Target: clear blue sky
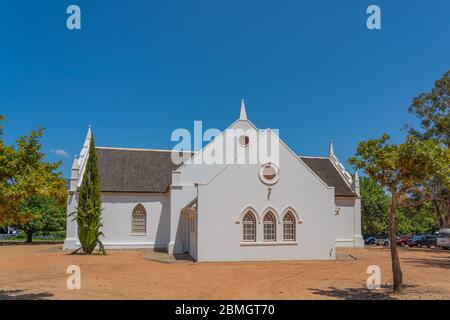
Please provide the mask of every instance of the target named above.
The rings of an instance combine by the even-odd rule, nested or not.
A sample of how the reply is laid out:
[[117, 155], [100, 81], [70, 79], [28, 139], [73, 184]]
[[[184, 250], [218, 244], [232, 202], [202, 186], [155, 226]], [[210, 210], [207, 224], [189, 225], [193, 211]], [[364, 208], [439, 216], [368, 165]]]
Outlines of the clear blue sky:
[[[412, 97], [431, 88], [435, 80], [450, 68], [450, 0], [415, 1], [407, 0], [372, 1], [350, 0], [343, 1], [183, 0], [163, 1], [75, 0], [67, 1], [39, 0], [1, 0], [0, 7], [0, 113], [6, 115], [5, 138], [8, 143], [39, 125], [45, 127], [44, 149], [49, 161], [64, 160], [63, 173], [68, 176], [72, 159], [50, 153], [50, 149], [64, 149], [72, 156], [80, 151], [88, 125], [92, 124], [97, 144], [106, 146], [152, 148], [172, 148], [171, 133], [176, 128], [192, 128], [194, 120], [203, 120], [204, 127], [223, 129], [238, 117], [241, 96], [246, 98], [248, 117], [259, 127], [279, 128], [280, 136], [300, 155], [327, 155], [328, 140], [334, 140], [337, 154], [343, 162], [353, 155], [358, 142], [388, 132], [398, 141], [402, 140], [404, 124], [416, 122], [407, 110]], [[69, 31], [66, 27], [66, 7], [71, 4], [80, 5], [82, 12], [82, 31]], [[382, 30], [371, 31], [366, 28], [366, 7], [371, 4], [379, 4], [382, 10]]]

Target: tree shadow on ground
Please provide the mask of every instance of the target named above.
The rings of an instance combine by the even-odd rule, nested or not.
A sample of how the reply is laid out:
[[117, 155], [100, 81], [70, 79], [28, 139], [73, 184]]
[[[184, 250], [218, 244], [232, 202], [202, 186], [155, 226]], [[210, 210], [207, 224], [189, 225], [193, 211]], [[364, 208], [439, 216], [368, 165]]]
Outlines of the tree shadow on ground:
[[428, 267], [441, 268], [450, 269], [450, 258], [433, 257], [431, 258], [402, 258], [401, 260], [408, 264], [410, 263], [423, 267]]
[[[412, 252], [421, 252], [437, 254], [446, 255], [448, 256], [449, 255], [449, 251], [448, 250], [444, 250], [440, 248], [432, 247], [433, 248], [421, 247], [422, 248], [414, 247], [401, 247], [401, 250]], [[390, 250], [388, 246], [386, 249], [389, 250]]]
[[385, 287], [378, 290], [370, 290], [366, 288], [349, 288], [339, 289], [334, 287], [330, 287], [327, 289], [308, 289], [314, 294], [319, 295], [325, 297], [348, 300], [395, 300], [395, 298], [390, 296], [387, 291]]
[[[334, 287], [330, 287], [327, 289], [309, 289], [312, 293], [318, 295], [331, 298], [347, 300], [398, 300], [399, 296], [393, 293], [392, 286], [385, 284], [387, 285], [382, 285], [380, 289], [370, 290], [364, 287], [360, 288], [345, 288], [339, 289]], [[407, 293], [412, 291], [410, 289], [417, 287], [417, 285], [411, 285], [403, 284], [403, 293]]]
[[26, 294], [24, 290], [0, 290], [0, 300], [46, 300], [52, 297], [53, 295], [54, 294], [48, 292], [38, 293], [27, 293]]

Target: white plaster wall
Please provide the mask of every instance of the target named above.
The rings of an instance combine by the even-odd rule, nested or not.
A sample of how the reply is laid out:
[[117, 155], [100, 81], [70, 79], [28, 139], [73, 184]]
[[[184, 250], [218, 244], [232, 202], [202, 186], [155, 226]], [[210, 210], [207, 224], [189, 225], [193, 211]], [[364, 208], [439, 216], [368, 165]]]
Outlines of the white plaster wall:
[[339, 214], [335, 215], [334, 223], [335, 227], [335, 238], [337, 247], [353, 247], [353, 238], [356, 233], [355, 218], [355, 198], [345, 197], [336, 197], [335, 202], [336, 206], [340, 208]]
[[77, 225], [76, 221], [72, 221], [74, 216], [69, 216], [71, 213], [76, 211], [77, 201], [76, 194], [71, 192], [68, 197], [66, 215], [66, 237], [64, 243], [63, 248], [69, 250], [76, 249], [78, 240], [77, 231]]
[[[185, 238], [184, 243], [186, 243], [186, 237], [183, 236], [183, 223], [185, 223], [181, 217], [181, 210], [197, 197], [197, 188], [193, 185], [186, 185], [182, 186], [171, 186], [170, 199], [170, 228], [169, 232], [170, 236], [170, 241], [168, 247], [168, 252], [172, 254], [175, 253], [180, 253], [184, 252], [183, 237]], [[185, 232], [184, 236], [186, 236]]]
[[[260, 165], [230, 165], [207, 185], [198, 185], [198, 261], [266, 260], [313, 259], [335, 259], [334, 224], [334, 188], [329, 188], [287, 149], [280, 144], [280, 177], [278, 183], [272, 186], [265, 185], [259, 178]], [[279, 217], [277, 225], [277, 245], [242, 246], [242, 223], [236, 224], [242, 212], [248, 205], [252, 206], [260, 216], [261, 222], [263, 209], [270, 206], [277, 211]], [[296, 243], [282, 241], [282, 211], [286, 206], [291, 206], [296, 209], [303, 222], [296, 225], [297, 236]], [[257, 223], [257, 242], [263, 245], [262, 236], [263, 227], [261, 223]], [[273, 188], [268, 201], [268, 187]]]
[[[166, 248], [169, 241], [170, 233], [170, 217], [169, 198], [168, 194], [136, 193], [102, 193], [102, 206], [103, 210], [102, 217], [103, 226], [101, 229], [106, 237], [101, 239], [106, 248], [149, 248], [153, 247]], [[132, 212], [135, 206], [140, 203], [145, 207], [147, 215], [147, 235], [132, 235], [131, 230], [131, 226]], [[75, 223], [75, 236], [76, 234], [76, 222], [69, 223], [72, 230]], [[73, 241], [70, 246], [74, 246]], [[78, 242], [75, 246], [79, 246]], [[71, 238], [73, 232], [71, 231]]]

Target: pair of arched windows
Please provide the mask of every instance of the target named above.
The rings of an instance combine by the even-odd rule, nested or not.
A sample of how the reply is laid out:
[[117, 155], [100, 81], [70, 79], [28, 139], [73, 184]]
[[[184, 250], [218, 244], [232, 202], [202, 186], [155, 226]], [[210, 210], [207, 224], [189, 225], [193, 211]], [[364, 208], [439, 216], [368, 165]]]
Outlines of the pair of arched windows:
[[147, 226], [147, 216], [146, 211], [143, 205], [141, 204], [137, 204], [133, 210], [132, 214], [131, 233], [135, 235], [144, 235], [146, 234]]
[[[256, 241], [256, 228], [257, 222], [255, 214], [250, 210], [246, 212], [243, 218], [243, 241]], [[275, 214], [271, 211], [267, 211], [263, 219], [263, 240], [273, 242], [277, 240], [276, 233], [276, 222], [277, 222]], [[287, 211], [283, 218], [283, 240], [288, 241], [295, 241], [296, 233], [296, 220], [294, 215], [291, 211]]]

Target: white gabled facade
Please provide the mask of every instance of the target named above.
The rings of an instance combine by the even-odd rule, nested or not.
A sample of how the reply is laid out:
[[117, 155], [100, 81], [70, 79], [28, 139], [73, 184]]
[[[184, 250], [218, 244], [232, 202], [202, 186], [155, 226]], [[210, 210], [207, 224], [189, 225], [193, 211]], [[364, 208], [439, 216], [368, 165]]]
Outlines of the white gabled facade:
[[[336, 246], [362, 246], [359, 183], [358, 175], [353, 180], [338, 160], [331, 143], [329, 159], [334, 165], [328, 167], [338, 178], [340, 184], [352, 192], [339, 197], [336, 193], [334, 185], [328, 185], [321, 176], [292, 151], [282, 140], [270, 130], [260, 131], [248, 120], [244, 102], [242, 101], [239, 119], [207, 145], [180, 166], [169, 172], [169, 183], [167, 190], [158, 192], [102, 191], [104, 245], [108, 248], [165, 248], [172, 254], [188, 252], [196, 261], [292, 260], [299, 259], [334, 259]], [[268, 184], [262, 169], [266, 164], [259, 162], [247, 163], [252, 145], [263, 138], [279, 142], [279, 158], [273, 174], [266, 175], [273, 181]], [[92, 133], [90, 127], [80, 156], [73, 161], [67, 210], [68, 214], [76, 210], [76, 199], [88, 153]], [[245, 145], [237, 145], [234, 161], [223, 164], [210, 164], [199, 160], [220, 152], [220, 145], [239, 129], [249, 137]], [[64, 246], [68, 250], [78, 247], [76, 222], [67, 218], [67, 236]], [[132, 232], [139, 229], [138, 235]]]

